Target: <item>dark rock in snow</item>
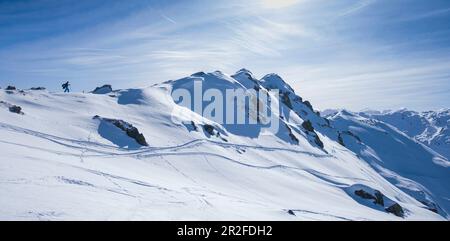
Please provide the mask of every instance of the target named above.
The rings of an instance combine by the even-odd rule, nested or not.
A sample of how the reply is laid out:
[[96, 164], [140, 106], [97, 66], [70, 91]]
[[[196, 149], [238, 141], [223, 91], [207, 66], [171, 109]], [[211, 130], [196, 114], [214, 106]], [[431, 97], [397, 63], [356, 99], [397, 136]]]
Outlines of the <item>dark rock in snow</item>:
[[306, 101], [302, 102], [312, 111], [314, 111], [313, 108], [312, 104], [308, 101]]
[[428, 201], [425, 201], [421, 200], [423, 201], [419, 201], [426, 206], [427, 206], [427, 209], [435, 213], [438, 213], [439, 215], [438, 205], [432, 202]]
[[31, 90], [44, 90], [47, 88], [43, 87], [32, 87]]
[[364, 199], [371, 199], [375, 200], [375, 197], [371, 194], [361, 189], [362, 190], [357, 190], [355, 191], [355, 195], [356, 195]]
[[307, 120], [302, 123], [302, 127], [306, 130], [310, 132], [314, 132], [314, 127], [312, 125], [311, 121]]
[[324, 145], [315, 131], [314, 126], [313, 128], [311, 121], [309, 120], [307, 120], [302, 123], [302, 127], [306, 130], [306, 134], [313, 138], [314, 138], [314, 143], [318, 146], [323, 149], [324, 147]]
[[282, 93], [281, 96], [282, 102], [290, 109], [294, 108], [293, 107], [289, 97], [289, 93]]
[[320, 139], [318, 135], [315, 133], [315, 140], [314, 140], [316, 144], [317, 145], [321, 148], [323, 149], [324, 148], [324, 144], [323, 143]]
[[212, 125], [206, 124], [204, 126], [203, 124], [203, 129], [210, 135], [212, 136], [215, 135], [214, 132], [214, 127]]
[[209, 135], [208, 137], [214, 136], [219, 138], [223, 141], [228, 142], [228, 140], [221, 136], [220, 131], [218, 130], [213, 126], [209, 124], [205, 124], [202, 126], [204, 131], [205, 132]]
[[402, 207], [397, 203], [394, 204], [389, 207], [385, 209], [386, 211], [395, 215], [399, 217], [404, 217], [404, 211]]
[[96, 87], [92, 92], [94, 94], [106, 94], [112, 92], [113, 90], [111, 85], [107, 84], [108, 85], [104, 85], [100, 87]]
[[194, 122], [192, 121], [191, 120], [191, 125], [194, 131], [198, 131], [198, 129]]
[[0, 101], [0, 104], [6, 107], [7, 107], [10, 112], [23, 115], [24, 113], [22, 112], [22, 108], [19, 106], [8, 103], [9, 102]]
[[342, 137], [341, 133], [339, 133], [338, 136], [338, 143], [343, 146], [345, 147], [345, 144]]
[[[373, 203], [380, 206], [385, 207], [385, 196], [380, 191], [376, 190], [375, 189], [373, 194], [361, 189], [354, 192], [354, 194], [364, 199], [371, 200], [373, 200]], [[393, 202], [393, 204], [383, 210], [387, 211], [385, 212], [391, 213], [399, 217], [404, 217], [404, 211], [402, 207], [397, 203], [387, 198], [388, 202]]]
[[134, 139], [137, 143], [143, 146], [148, 146], [148, 144], [143, 134], [139, 133], [138, 129], [129, 123], [122, 120], [103, 118], [97, 115], [93, 117], [95, 118], [93, 119], [99, 119], [110, 123], [122, 130], [130, 137]]
[[8, 87], [4, 90], [10, 90], [8, 91], [16, 90], [16, 87], [14, 86], [6, 86]]
[[380, 191], [376, 190], [375, 191], [375, 199], [374, 203], [378, 205], [384, 206], [384, 196]]
[[204, 76], [207, 74], [205, 72], [201, 71], [196, 73], [195, 73], [190, 76], [198, 77], [197, 76], [199, 77]]
[[292, 129], [286, 124], [285, 125], [288, 131], [288, 134], [292, 141], [296, 144], [300, 143], [299, 142], [298, 138], [292, 133]]
[[292, 210], [288, 210], [288, 214], [295, 216], [296, 216], [294, 211]]
[[13, 105], [9, 107], [9, 111], [13, 113], [19, 114], [23, 114], [22, 109], [21, 107], [16, 105]]
[[193, 131], [197, 132], [198, 131], [198, 127], [196, 125], [194, 121], [189, 122], [191, 123], [183, 123], [183, 124], [189, 132]]
[[384, 196], [380, 191], [376, 190], [374, 191], [374, 195], [371, 194], [361, 189], [362, 190], [357, 190], [355, 191], [355, 195], [359, 196], [364, 199], [369, 199], [374, 200], [374, 204], [381, 205], [379, 206], [384, 206]]

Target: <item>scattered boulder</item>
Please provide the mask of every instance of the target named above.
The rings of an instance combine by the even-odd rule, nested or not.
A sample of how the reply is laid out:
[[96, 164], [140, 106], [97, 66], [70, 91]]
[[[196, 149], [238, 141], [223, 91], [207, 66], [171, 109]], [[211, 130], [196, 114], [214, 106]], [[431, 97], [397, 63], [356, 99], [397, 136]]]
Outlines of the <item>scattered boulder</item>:
[[4, 90], [11, 91], [16, 90], [16, 87], [14, 86], [6, 86], [8, 87]]
[[204, 126], [203, 124], [203, 129], [210, 135], [212, 136], [215, 135], [214, 131], [214, 127], [212, 125], [206, 124]]
[[364, 199], [375, 199], [375, 197], [371, 194], [361, 189], [362, 190], [357, 190], [353, 193], [356, 193], [354, 194]]
[[380, 191], [376, 190], [375, 191], [375, 199], [374, 203], [378, 205], [384, 206], [384, 196]]
[[105, 85], [104, 85], [100, 87], [96, 87], [92, 92], [94, 94], [105, 94], [109, 93], [113, 91], [112, 86], [108, 84], [107, 84]]
[[386, 211], [395, 215], [399, 217], [404, 217], [404, 211], [402, 207], [397, 203], [394, 204], [389, 207], [385, 209]]
[[20, 106], [14, 105], [4, 101], [0, 101], [0, 105], [5, 106], [10, 112], [23, 115], [24, 113], [22, 112], [22, 108]]
[[291, 215], [296, 216], [294, 211], [292, 210], [288, 210], [287, 213]]
[[148, 144], [143, 134], [139, 133], [138, 129], [131, 124], [122, 120], [105, 118], [104, 118], [97, 115], [93, 117], [95, 118], [93, 119], [99, 119], [110, 123], [114, 125], [125, 132], [128, 136], [134, 139], [139, 144], [143, 146], [148, 146]]
[[[372, 193], [368, 193], [370, 192], [362, 189], [359, 189], [354, 191], [355, 195], [367, 200], [373, 200], [373, 204], [383, 207], [386, 212], [391, 213], [399, 217], [404, 217], [404, 211], [402, 207], [397, 203], [384, 196], [380, 191], [376, 190], [371, 190], [374, 192]], [[391, 204], [389, 205], [391, 206], [385, 207], [386, 202]], [[385, 203], [385, 199], [387, 200]]]
[[206, 124], [202, 125], [203, 130], [208, 134], [208, 137], [214, 136], [217, 137], [226, 142], [228, 142], [228, 140], [222, 137], [219, 130], [215, 130], [217, 129], [213, 126], [209, 124]]
[[356, 195], [364, 199], [369, 199], [374, 200], [374, 204], [375, 204], [379, 205], [384, 206], [384, 196], [380, 191], [376, 190], [374, 191], [374, 195], [371, 194], [361, 189], [355, 191], [355, 195]]
[[198, 131], [198, 129], [194, 122], [192, 121], [191, 120], [191, 125], [194, 131]]
[[9, 111], [13, 113], [19, 114], [23, 114], [22, 109], [21, 107], [16, 105], [13, 105], [9, 107]]

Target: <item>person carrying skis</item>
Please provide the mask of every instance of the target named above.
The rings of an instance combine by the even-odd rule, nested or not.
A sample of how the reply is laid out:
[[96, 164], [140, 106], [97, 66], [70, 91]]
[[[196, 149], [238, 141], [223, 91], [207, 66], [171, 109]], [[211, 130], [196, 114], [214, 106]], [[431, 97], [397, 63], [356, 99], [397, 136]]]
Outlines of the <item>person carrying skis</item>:
[[70, 92], [69, 87], [70, 85], [68, 80], [67, 83], [66, 81], [63, 85], [62, 83], [62, 88], [64, 89], [64, 93], [69, 92]]

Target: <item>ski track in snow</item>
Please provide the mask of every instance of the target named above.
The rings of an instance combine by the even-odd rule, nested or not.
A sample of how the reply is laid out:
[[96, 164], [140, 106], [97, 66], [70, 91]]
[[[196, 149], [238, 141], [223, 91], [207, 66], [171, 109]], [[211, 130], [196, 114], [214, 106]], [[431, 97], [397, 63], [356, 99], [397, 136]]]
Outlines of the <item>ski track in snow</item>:
[[[266, 151], [283, 151], [312, 156], [318, 158], [332, 157], [332, 155], [324, 154], [320, 154], [287, 148], [262, 146], [256, 145], [256, 146], [241, 144], [224, 143], [206, 139], [196, 139], [183, 144], [173, 146], [161, 147], [142, 147], [140, 151], [131, 151], [126, 148], [122, 148], [114, 146], [88, 141], [77, 140], [66, 138], [64, 138], [32, 130], [11, 125], [4, 123], [0, 123], [2, 129], [34, 136], [44, 139], [69, 148], [80, 149], [85, 152], [89, 151], [94, 153], [98, 153], [106, 155], [122, 156], [141, 155], [151, 152], [167, 150], [177, 151], [178, 150], [188, 148], [206, 143], [211, 143], [226, 148], [230, 147], [256, 149]], [[121, 151], [124, 153], [108, 152], [86, 147], [88, 146], [115, 150], [117, 151]], [[92, 156], [100, 156], [98, 155], [89, 155]], [[67, 144], [66, 142], [71, 143], [73, 144]]]

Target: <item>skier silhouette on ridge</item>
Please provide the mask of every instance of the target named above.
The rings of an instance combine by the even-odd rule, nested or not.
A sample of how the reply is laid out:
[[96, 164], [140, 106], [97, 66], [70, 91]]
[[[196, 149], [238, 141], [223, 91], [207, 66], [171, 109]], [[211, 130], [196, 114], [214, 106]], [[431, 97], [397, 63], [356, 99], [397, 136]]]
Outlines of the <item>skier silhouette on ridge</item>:
[[66, 81], [63, 85], [62, 83], [62, 88], [64, 89], [64, 93], [69, 92], [70, 92], [69, 85], [70, 87], [70, 84], [68, 80], [67, 83]]

